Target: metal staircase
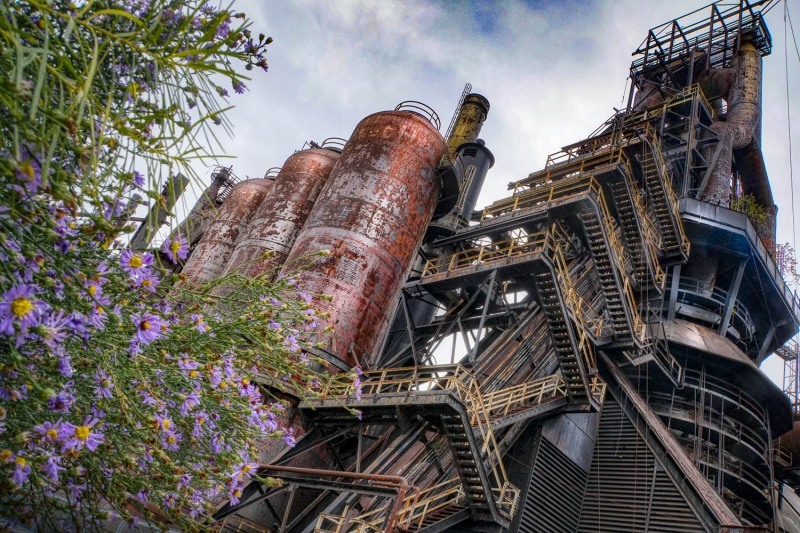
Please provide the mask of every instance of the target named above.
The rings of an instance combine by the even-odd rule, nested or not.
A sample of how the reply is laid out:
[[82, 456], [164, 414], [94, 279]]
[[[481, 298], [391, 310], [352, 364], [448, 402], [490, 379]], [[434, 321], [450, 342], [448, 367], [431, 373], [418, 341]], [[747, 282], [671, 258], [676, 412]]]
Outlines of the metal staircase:
[[678, 209], [678, 203], [664, 159], [660, 148], [659, 141], [650, 127], [644, 135], [643, 149], [640, 155], [640, 163], [642, 171], [642, 177], [648, 199], [648, 205], [652, 210], [661, 235], [661, 243], [662, 261], [668, 264], [685, 262], [688, 257], [690, 244], [684, 232]]
[[[460, 365], [440, 365], [421, 369], [417, 367], [364, 372], [360, 391], [353, 385], [344, 388], [324, 390], [318, 398], [309, 398], [299, 406], [307, 422], [317, 425], [341, 424], [358, 409], [363, 423], [396, 423], [404, 408], [416, 408], [420, 416], [435, 423], [446, 436], [459, 477], [454, 485], [458, 491], [445, 487], [407, 497], [393, 521], [400, 525], [432, 523], [434, 509], [437, 522], [467, 507], [474, 520], [493, 522], [507, 527], [516, 509], [519, 490], [508, 481], [493, 431], [512, 424], [566, 409], [587, 410], [589, 401], [577, 405], [574, 399], [570, 401], [565, 380], [556, 375], [490, 392], [482, 392], [473, 374]], [[354, 518], [371, 526], [381, 525], [386, 518], [387, 507]], [[605, 383], [596, 378], [589, 383], [591, 403], [599, 406], [605, 393]]]

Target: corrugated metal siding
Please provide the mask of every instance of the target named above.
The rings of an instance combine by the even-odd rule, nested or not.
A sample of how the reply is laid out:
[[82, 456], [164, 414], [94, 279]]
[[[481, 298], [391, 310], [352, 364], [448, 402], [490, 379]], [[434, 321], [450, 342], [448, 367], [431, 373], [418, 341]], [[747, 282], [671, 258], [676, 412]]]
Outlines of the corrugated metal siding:
[[578, 531], [582, 533], [661, 532], [668, 533], [705, 531], [690, 507], [664, 471], [659, 466], [650, 450], [614, 399], [607, 396], [603, 410], [598, 438], [588, 479]]
[[582, 470], [545, 438], [542, 438], [538, 450], [525, 504], [521, 512], [518, 532], [523, 533], [574, 533], [578, 521], [587, 473]]

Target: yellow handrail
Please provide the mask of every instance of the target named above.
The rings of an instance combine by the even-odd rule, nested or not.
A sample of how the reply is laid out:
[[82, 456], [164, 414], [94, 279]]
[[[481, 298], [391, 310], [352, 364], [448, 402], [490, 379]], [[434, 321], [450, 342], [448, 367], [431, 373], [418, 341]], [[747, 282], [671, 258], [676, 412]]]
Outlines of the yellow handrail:
[[487, 265], [511, 257], [541, 252], [545, 242], [546, 232], [532, 233], [523, 238], [513, 238], [460, 251], [450, 255], [429, 259], [424, 266], [421, 279], [434, 275], [482, 265]]

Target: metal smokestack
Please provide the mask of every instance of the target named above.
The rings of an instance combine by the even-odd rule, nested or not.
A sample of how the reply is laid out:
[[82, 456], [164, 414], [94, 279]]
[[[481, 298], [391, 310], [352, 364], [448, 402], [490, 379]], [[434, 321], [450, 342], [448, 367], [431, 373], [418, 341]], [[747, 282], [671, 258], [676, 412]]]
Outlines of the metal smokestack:
[[448, 153], [455, 154], [459, 146], [465, 143], [475, 142], [479, 135], [483, 124], [487, 117], [490, 107], [489, 101], [481, 95], [476, 93], [471, 93], [466, 96], [462, 104], [450, 135], [447, 141], [448, 149]]

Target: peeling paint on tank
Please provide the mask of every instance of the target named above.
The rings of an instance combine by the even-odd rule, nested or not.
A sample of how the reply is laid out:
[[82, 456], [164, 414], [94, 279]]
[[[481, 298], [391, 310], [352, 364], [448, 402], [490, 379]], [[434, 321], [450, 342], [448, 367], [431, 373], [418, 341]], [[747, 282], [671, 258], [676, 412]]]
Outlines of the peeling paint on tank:
[[236, 184], [222, 205], [216, 217], [195, 248], [181, 271], [191, 283], [206, 283], [218, 277], [223, 271], [248, 223], [268, 196], [272, 196], [273, 181], [266, 179], [253, 179]]
[[[288, 258], [288, 264], [308, 256], [306, 268], [297, 274], [298, 284], [306, 291], [330, 295], [332, 300], [318, 303], [319, 310], [331, 314], [325, 324], [335, 327], [328, 351], [349, 365], [360, 363], [369, 368], [381, 333], [385, 329], [399, 289], [405, 278], [431, 217], [440, 193], [435, 169], [447, 147], [438, 131], [424, 118], [412, 113], [395, 111], [374, 114], [361, 121], [354, 132], [308, 218]], [[332, 252], [326, 256], [312, 255], [323, 249]]]
[[[273, 195], [273, 201], [263, 204], [253, 217], [246, 232], [240, 240], [224, 272], [226, 274], [236, 271], [253, 277], [277, 270], [284, 264], [294, 242], [338, 159], [340, 154], [334, 151], [325, 149], [310, 149], [298, 152], [289, 157], [275, 180], [275, 191]], [[269, 251], [273, 252], [269, 258], [264, 258], [264, 254]]]

